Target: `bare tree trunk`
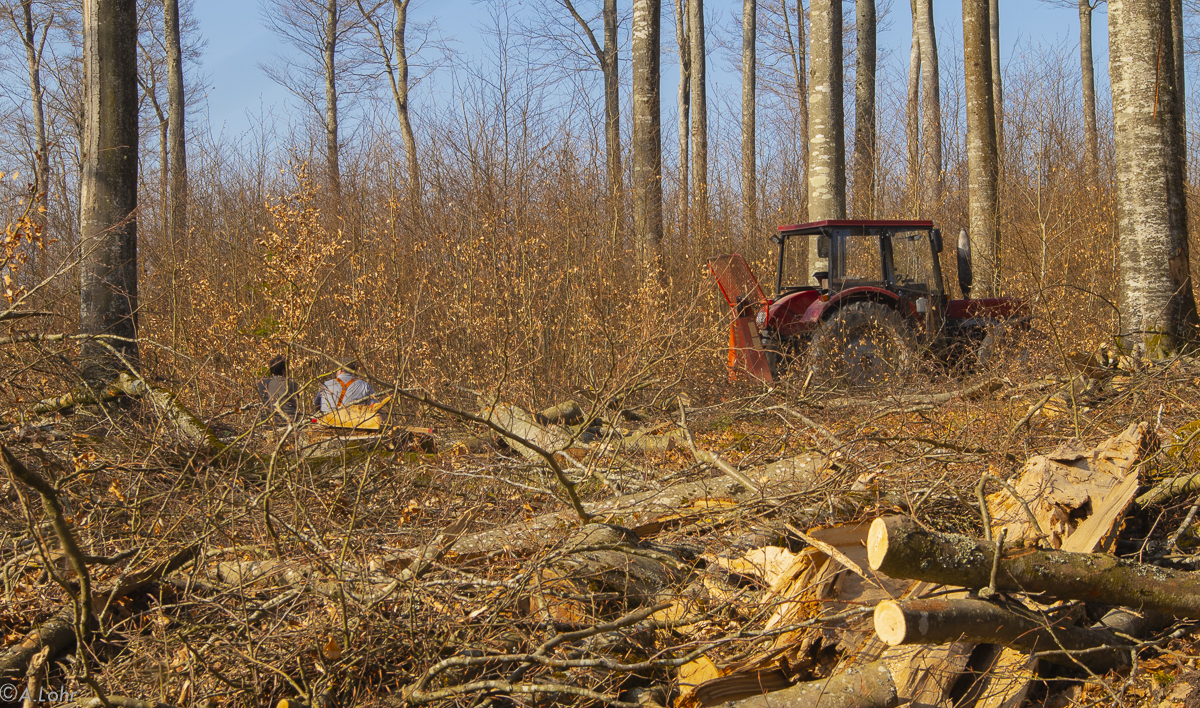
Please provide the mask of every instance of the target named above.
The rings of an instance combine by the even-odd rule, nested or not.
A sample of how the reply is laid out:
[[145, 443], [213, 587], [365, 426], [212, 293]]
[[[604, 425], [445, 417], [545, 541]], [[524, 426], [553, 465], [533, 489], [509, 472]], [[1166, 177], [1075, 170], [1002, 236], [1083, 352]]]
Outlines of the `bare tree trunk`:
[[1098, 141], [1093, 51], [1092, 46], [1092, 17], [1093, 9], [1092, 0], [1079, 0], [1080, 42], [1080, 55], [1082, 75], [1082, 87], [1084, 118], [1085, 164], [1089, 179], [1093, 183], [1098, 177]]
[[993, 113], [995, 117], [997, 154], [1003, 155], [1003, 91], [1002, 68], [1000, 53], [1000, 33], [999, 0], [989, 0], [989, 18], [991, 65], [991, 78], [994, 108]]
[[[47, 195], [49, 187], [49, 166], [48, 145], [44, 111], [44, 100], [41, 82], [41, 61], [49, 29], [49, 22], [43, 27], [42, 36], [38, 41], [32, 14], [32, 0], [21, 0], [22, 17], [18, 23], [15, 14], [11, 15], [20, 35], [26, 54], [35, 143], [34, 168], [34, 192], [45, 206], [47, 202]], [[45, 215], [35, 210], [34, 214], [35, 224], [45, 227]]]
[[906, 138], [908, 158], [907, 185], [909, 204], [909, 215], [914, 217], [920, 213], [920, 187], [919, 183], [920, 165], [920, 78], [921, 66], [920, 37], [917, 27], [917, 15], [916, 0], [910, 0], [910, 7], [912, 15], [912, 31], [906, 112]]
[[796, 6], [797, 26], [796, 43], [793, 45], [787, 0], [781, 0], [785, 32], [789, 47], [792, 62], [799, 108], [800, 123], [799, 128], [800, 151], [801, 221], [808, 221], [808, 174], [809, 158], [808, 121], [808, 104], [806, 50], [805, 13], [802, 0], [797, 0]]
[[178, 0], [164, 0], [164, 37], [167, 59], [168, 103], [168, 136], [170, 208], [170, 231], [173, 244], [186, 244], [188, 229], [188, 178], [186, 161], [185, 97]]
[[409, 68], [406, 43], [407, 11], [411, 0], [392, 0], [395, 16], [395, 25], [393, 31], [393, 51], [397, 67], [397, 74], [395, 84], [397, 115], [405, 148], [408, 188], [410, 202], [414, 208], [420, 203], [420, 175], [416, 142], [409, 111]]
[[326, 20], [324, 30], [323, 45], [326, 103], [325, 125], [327, 158], [327, 172], [329, 185], [333, 194], [337, 196], [341, 195], [339, 156], [339, 125], [336, 77], [337, 30], [339, 18], [338, 0], [326, 0]]
[[1172, 5], [1179, 0], [1109, 0], [1110, 68], [1113, 101], [1120, 255], [1120, 295], [1121, 329], [1126, 346], [1143, 345], [1149, 355], [1159, 356], [1176, 349], [1198, 321], [1190, 276], [1187, 234], [1187, 202], [1183, 189], [1182, 117], [1178, 115], [1180, 102], [1172, 23]]
[[[809, 102], [809, 139], [811, 162], [808, 178], [810, 220], [845, 219], [845, 182], [842, 32], [841, 0], [813, 0], [810, 7], [812, 57]], [[826, 270], [827, 259], [818, 258], [815, 236], [809, 246], [809, 273]]]
[[662, 241], [663, 235], [661, 133], [659, 96], [660, 74], [659, 61], [661, 0], [634, 0], [632, 22], [632, 86], [633, 120], [632, 153], [633, 167], [634, 227], [641, 263], [650, 268], [658, 275], [662, 266]]
[[742, 101], [742, 173], [743, 207], [747, 230], [752, 233], [757, 232], [756, 135], [756, 9], [756, 0], [743, 0]]
[[612, 201], [612, 214], [614, 231], [620, 220], [623, 185], [621, 162], [620, 115], [620, 81], [618, 61], [618, 18], [616, 0], [604, 0], [603, 13], [604, 36], [603, 73], [605, 96], [605, 128], [607, 161], [610, 197]]
[[999, 242], [996, 217], [997, 208], [998, 160], [995, 124], [988, 12], [989, 0], [963, 0], [963, 33], [967, 126], [968, 194], [971, 250], [973, 261], [975, 289], [972, 294], [984, 297], [994, 297], [998, 291], [999, 263]]
[[[137, 357], [137, 241], [135, 212], [137, 205], [138, 94], [136, 65], [137, 17], [135, 0], [85, 0], [83, 13], [84, 119], [83, 159], [81, 183], [80, 329], [82, 333], [115, 335], [132, 341], [111, 340], [111, 346], [128, 359]], [[87, 342], [81, 350], [85, 375], [92, 380], [115, 377], [119, 362], [99, 343]]]
[[706, 76], [706, 37], [704, 21], [704, 0], [688, 0], [691, 74], [692, 159], [691, 157], [694, 224], [702, 241], [708, 238], [709, 209], [708, 196], [708, 150]]
[[875, 103], [877, 54], [876, 47], [876, 13], [875, 0], [856, 0], [857, 38], [857, 59], [855, 103], [854, 190], [854, 218], [872, 218], [874, 214], [876, 131]]
[[939, 66], [932, 6], [934, 0], [916, 0], [916, 27], [920, 37], [921, 67], [921, 78], [924, 88], [922, 104], [922, 178], [922, 209], [930, 215], [941, 206], [943, 189], [942, 160], [942, 138], [940, 104]]
[[677, 45], [680, 59], [680, 75], [678, 87], [678, 114], [679, 186], [678, 202], [679, 216], [679, 239], [685, 243], [688, 233], [690, 196], [689, 179], [690, 131], [690, 87], [691, 75], [689, 27], [684, 0], [675, 0], [676, 28]]

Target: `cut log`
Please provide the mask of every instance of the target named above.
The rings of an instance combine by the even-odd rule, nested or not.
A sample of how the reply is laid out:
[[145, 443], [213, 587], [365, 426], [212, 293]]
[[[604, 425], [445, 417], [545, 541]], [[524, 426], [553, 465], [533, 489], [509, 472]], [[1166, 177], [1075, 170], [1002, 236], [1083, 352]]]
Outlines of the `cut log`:
[[1031, 652], [1063, 650], [1064, 653], [1048, 658], [1056, 663], [1075, 665], [1068, 652], [1108, 647], [1114, 647], [1111, 651], [1090, 652], [1078, 657], [1082, 663], [1099, 674], [1128, 662], [1128, 650], [1122, 651], [1118, 648], [1130, 644], [1110, 630], [1081, 628], [1060, 620], [1051, 622], [980, 600], [935, 598], [903, 601], [884, 601], [877, 606], [874, 615], [875, 628], [882, 640], [891, 646], [918, 644], [943, 644], [960, 641], [976, 644], [998, 644]]
[[[1200, 618], [1200, 576], [1191, 573], [1135, 563], [1105, 555], [1016, 548], [1007, 550], [1000, 560], [995, 589], [1004, 592], [1044, 593], [1057, 599], [1074, 599], [1129, 607], [1140, 610], [1155, 610], [1183, 617]], [[995, 551], [993, 544], [960, 535], [929, 531], [908, 517], [884, 517], [873, 521], [868, 542], [870, 566], [892, 577], [907, 578], [976, 589], [989, 586]]]
[[584, 422], [584, 412], [577, 402], [573, 400], [569, 400], [554, 406], [543, 410], [534, 415], [535, 422], [543, 426], [552, 424], [565, 425], [578, 425]]
[[[532, 415], [515, 405], [497, 405], [480, 413], [482, 417], [517, 437], [528, 441], [551, 453], [559, 453], [569, 447], [570, 441], [568, 436], [550, 428], [539, 425]], [[530, 447], [513, 440], [505, 441], [525, 458], [534, 461], [542, 461], [541, 455]]]
[[890, 708], [900, 704], [890, 670], [879, 661], [860, 667], [856, 667], [826, 679], [797, 684], [786, 689], [751, 698], [719, 704], [725, 708]]

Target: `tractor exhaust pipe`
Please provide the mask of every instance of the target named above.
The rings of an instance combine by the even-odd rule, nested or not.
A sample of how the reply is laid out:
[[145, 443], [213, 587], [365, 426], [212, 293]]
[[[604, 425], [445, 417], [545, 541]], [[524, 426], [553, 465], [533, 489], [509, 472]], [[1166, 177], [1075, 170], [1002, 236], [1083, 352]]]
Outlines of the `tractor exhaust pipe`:
[[959, 234], [957, 248], [958, 281], [963, 298], [969, 299], [973, 283], [971, 245], [967, 232], [964, 228]]

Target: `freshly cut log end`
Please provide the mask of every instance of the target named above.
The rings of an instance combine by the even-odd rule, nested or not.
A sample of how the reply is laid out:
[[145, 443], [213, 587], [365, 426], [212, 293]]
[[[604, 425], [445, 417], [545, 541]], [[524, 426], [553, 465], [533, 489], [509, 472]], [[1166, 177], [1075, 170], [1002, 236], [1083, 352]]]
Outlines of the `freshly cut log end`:
[[882, 517], [873, 521], [868, 533], [867, 545], [869, 566], [874, 570], [878, 570], [887, 554], [888, 542], [888, 528]]
[[904, 611], [895, 601], [884, 601], [877, 605], [874, 614], [874, 625], [877, 635], [889, 646], [900, 646], [904, 641], [905, 637], [909, 635], [908, 623]]

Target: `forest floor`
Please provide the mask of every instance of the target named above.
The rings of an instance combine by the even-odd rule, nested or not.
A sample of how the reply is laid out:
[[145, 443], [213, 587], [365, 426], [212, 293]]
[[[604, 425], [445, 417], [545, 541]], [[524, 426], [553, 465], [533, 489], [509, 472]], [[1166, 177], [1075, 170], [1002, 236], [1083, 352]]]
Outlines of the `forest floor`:
[[[750, 381], [715, 384], [702, 395], [645, 381], [612, 406], [579, 399], [587, 424], [522, 428], [524, 439], [568, 440], [556, 461], [601, 529], [583, 533], [560, 478], [530, 448], [460, 416], [411, 402], [396, 406], [393, 423], [434, 429], [428, 438], [399, 432], [379, 439], [326, 441], [314, 449], [306, 432], [272, 430], [246, 411], [204, 412], [218, 440], [210, 446], [187, 439], [163, 408], [133, 397], [4, 424], [4, 444], [18, 464], [45, 481], [80, 552], [65, 552], [49, 506], [12, 471], [0, 478], [0, 637], [0, 705], [18, 704], [28, 686], [40, 687], [43, 703], [97, 703], [97, 690], [117, 706], [259, 706], [288, 701], [312, 706], [391, 705], [715, 705], [729, 696], [692, 688], [705, 679], [742, 674], [774, 687], [826, 677], [853, 659], [856, 620], [870, 616], [872, 605], [782, 593], [777, 565], [812, 552], [811, 535], [896, 514], [913, 515], [932, 528], [981, 538], [984, 527], [974, 489], [985, 472], [1008, 480], [1031, 458], [1075, 437], [1092, 446], [1142, 421], [1160, 443], [1138, 470], [1143, 488], [1189, 471], [1200, 452], [1200, 360], [1135, 362], [1091, 356], [934, 378], [906, 389], [837, 394], [790, 382], [772, 389]], [[1200, 705], [1200, 644], [1184, 620], [1152, 637], [1126, 670], [1096, 676], [1078, 668], [1046, 667], [1029, 681], [1029, 705]], [[1195, 524], [1195, 491], [1129, 513], [1115, 553], [1190, 571], [1200, 562], [1200, 525]], [[85, 564], [96, 621], [84, 646], [75, 646], [75, 604], [84, 593], [73, 555]], [[957, 676], [943, 679], [938, 705], [977, 699]], [[464, 398], [451, 407], [486, 419], [506, 402]]]

